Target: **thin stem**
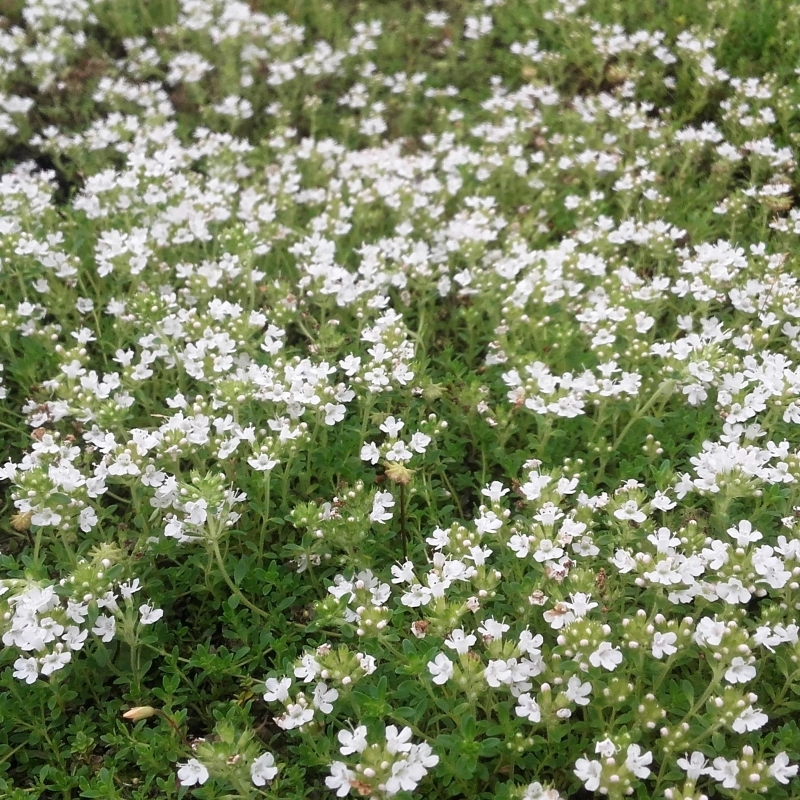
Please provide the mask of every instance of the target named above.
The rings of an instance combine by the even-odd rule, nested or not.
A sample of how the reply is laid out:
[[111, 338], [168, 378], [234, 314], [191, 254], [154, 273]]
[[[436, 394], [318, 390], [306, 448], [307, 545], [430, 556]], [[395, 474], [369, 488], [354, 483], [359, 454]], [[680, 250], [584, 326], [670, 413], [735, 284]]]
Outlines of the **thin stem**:
[[633, 414], [628, 422], [614, 441], [609, 451], [602, 460], [595, 481], [599, 482], [604, 475], [606, 467], [610, 458], [618, 449], [630, 430], [652, 407], [662, 395], [671, 393], [674, 386], [674, 381], [668, 380], [661, 384], [646, 403]]
[[678, 725], [679, 727], [693, 718], [696, 714], [704, 705], [709, 698], [718, 687], [719, 679], [719, 671], [715, 669], [713, 676], [704, 692], [701, 696], [693, 705]]
[[406, 505], [405, 484], [400, 483], [400, 528], [401, 542], [404, 561], [408, 561], [407, 546], [406, 515]]
[[259, 558], [263, 560], [266, 536], [269, 520], [270, 497], [271, 481], [271, 470], [266, 472], [266, 483], [264, 495], [264, 508], [259, 539]]
[[444, 470], [439, 470], [439, 475], [446, 487], [455, 503], [461, 518], [465, 516], [458, 496], [448, 478]]
[[266, 612], [256, 606], [246, 598], [239, 588], [232, 580], [225, 567], [223, 558], [218, 543], [217, 536], [212, 534], [209, 538], [212, 546], [212, 551], [223, 578], [230, 589], [242, 604], [265, 619], [272, 621], [272, 617]]
[[157, 715], [166, 720], [168, 723], [179, 736], [187, 748], [191, 749], [191, 744], [172, 718], [160, 709], [156, 709], [155, 711]]

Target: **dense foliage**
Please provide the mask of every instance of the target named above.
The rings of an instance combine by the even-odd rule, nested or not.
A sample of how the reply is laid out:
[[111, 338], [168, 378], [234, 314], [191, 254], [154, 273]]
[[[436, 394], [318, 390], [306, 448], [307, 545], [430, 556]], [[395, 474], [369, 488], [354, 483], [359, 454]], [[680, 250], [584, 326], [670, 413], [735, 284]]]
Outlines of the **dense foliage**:
[[0, 474], [3, 503], [0, 548], [0, 795], [4, 798], [445, 798], [494, 799], [798, 797], [800, 691], [800, 300], [796, 147], [800, 139], [800, 3], [787, 0], [336, 2], [313, 0], [13, 0], [0, 4]]

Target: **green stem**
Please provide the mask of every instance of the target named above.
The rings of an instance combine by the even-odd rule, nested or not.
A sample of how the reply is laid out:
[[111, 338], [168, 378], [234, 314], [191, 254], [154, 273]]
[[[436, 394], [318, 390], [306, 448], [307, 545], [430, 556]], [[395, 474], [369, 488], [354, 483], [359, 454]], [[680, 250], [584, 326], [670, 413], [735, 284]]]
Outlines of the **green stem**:
[[694, 718], [699, 710], [704, 706], [706, 702], [718, 687], [719, 679], [719, 671], [715, 669], [713, 676], [704, 692], [678, 724], [678, 727]]
[[263, 561], [266, 536], [269, 520], [270, 497], [271, 481], [271, 470], [265, 473], [266, 476], [264, 496], [264, 509], [263, 513], [259, 539], [259, 559]]
[[463, 520], [464, 515], [462, 507], [458, 496], [446, 475], [445, 471], [440, 469], [438, 473], [450, 494], [457, 507], [460, 516]]
[[224, 562], [216, 535], [214, 533], [209, 537], [212, 547], [212, 551], [223, 578], [231, 591], [241, 603], [255, 613], [272, 623], [272, 617], [266, 612], [256, 606], [246, 598], [239, 588], [232, 580], [225, 567]]
[[191, 744], [172, 718], [163, 711], [159, 709], [154, 710], [158, 716], [166, 720], [180, 738], [187, 748], [191, 749]]
[[403, 557], [404, 562], [408, 560], [407, 543], [406, 518], [406, 505], [405, 484], [401, 483], [400, 486], [400, 532]]
[[674, 387], [674, 380], [668, 380], [663, 383], [658, 388], [644, 405], [635, 411], [631, 418], [616, 438], [609, 451], [602, 460], [597, 473], [596, 482], [599, 482], [603, 478], [607, 464], [612, 455], [616, 453], [630, 430], [653, 406], [662, 395], [671, 393]]
[[369, 394], [366, 399], [364, 409], [362, 415], [362, 422], [359, 437], [359, 447], [358, 445], [359, 452], [364, 443], [366, 432], [369, 422], [371, 412], [375, 402], [375, 397], [371, 394]]

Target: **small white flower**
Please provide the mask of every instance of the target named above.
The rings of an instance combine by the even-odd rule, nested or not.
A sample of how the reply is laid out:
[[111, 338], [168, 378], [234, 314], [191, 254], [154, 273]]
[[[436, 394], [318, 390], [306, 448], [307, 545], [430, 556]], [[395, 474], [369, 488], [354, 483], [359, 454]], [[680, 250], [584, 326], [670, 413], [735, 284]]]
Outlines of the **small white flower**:
[[455, 650], [460, 655], [465, 655], [474, 644], [475, 646], [477, 639], [473, 634], [467, 634], [461, 629], [454, 629], [448, 638], [444, 642], [445, 646]]
[[59, 653], [57, 652], [50, 653], [40, 659], [41, 671], [43, 675], [48, 676], [61, 669], [71, 661], [72, 655], [71, 651], [64, 651]]
[[579, 758], [576, 762], [574, 773], [578, 779], [582, 781], [587, 791], [594, 792], [599, 788], [602, 769], [601, 762], [594, 760], [590, 761], [585, 758]]
[[563, 693], [567, 699], [579, 706], [586, 706], [590, 702], [589, 697], [592, 687], [590, 682], [582, 683], [579, 677], [574, 675], [569, 678], [566, 691]]
[[789, 760], [788, 756], [784, 751], [776, 754], [773, 764], [769, 768], [768, 772], [775, 780], [782, 784], [787, 784], [791, 778], [795, 776], [798, 772], [798, 765], [789, 766]]
[[595, 753], [604, 758], [609, 758], [614, 756], [619, 751], [620, 747], [613, 742], [610, 738], [606, 737], [605, 739], [598, 741], [595, 745]]
[[14, 663], [14, 668], [13, 677], [19, 680], [23, 680], [28, 684], [34, 683], [38, 678], [38, 662], [35, 657], [25, 658], [20, 657]]
[[481, 490], [481, 495], [488, 497], [491, 502], [499, 502], [501, 498], [509, 492], [509, 488], [504, 488], [502, 483], [499, 481], [495, 481], [490, 484]]
[[146, 625], [153, 624], [162, 618], [164, 614], [163, 609], [154, 608], [147, 604], [143, 604], [139, 608], [141, 616], [140, 620], [141, 624]]
[[763, 535], [758, 531], [753, 529], [752, 523], [747, 520], [742, 520], [738, 523], [738, 527], [732, 527], [727, 530], [728, 535], [735, 540], [738, 547], [745, 547], [749, 544], [762, 539]]
[[351, 781], [356, 780], [356, 773], [351, 770], [342, 762], [334, 762], [330, 765], [331, 773], [325, 780], [326, 787], [336, 792], [337, 797], [343, 798], [349, 794], [351, 787]]
[[454, 673], [454, 668], [453, 663], [449, 660], [445, 654], [440, 652], [432, 661], [428, 662], [427, 667], [432, 676], [432, 680], [435, 684], [442, 685], [452, 678]]
[[268, 678], [265, 683], [266, 692], [263, 696], [264, 701], [271, 702], [278, 701], [284, 703], [289, 699], [289, 689], [291, 686], [291, 679], [288, 677], [283, 677], [279, 680], [275, 678]]
[[632, 521], [640, 524], [647, 519], [647, 515], [639, 509], [638, 503], [634, 500], [628, 500], [619, 508], [613, 512], [614, 517], [622, 521]]
[[536, 700], [532, 698], [530, 694], [524, 693], [518, 697], [518, 703], [515, 709], [517, 716], [525, 718], [532, 722], [537, 723], [541, 721], [541, 710]]
[[339, 731], [337, 738], [341, 745], [340, 752], [343, 755], [350, 755], [354, 753], [361, 753], [367, 746], [367, 727], [362, 725], [355, 728], [352, 732], [345, 729]]
[[491, 639], [498, 640], [502, 638], [503, 634], [509, 630], [509, 625], [499, 622], [492, 618], [488, 618], [478, 630], [484, 637], [490, 637]]
[[732, 659], [731, 664], [724, 676], [729, 683], [746, 683], [753, 679], [757, 675], [755, 667], [749, 664], [741, 657], [738, 656]]
[[698, 751], [694, 751], [689, 758], [679, 758], [677, 761], [678, 766], [686, 772], [688, 781], [696, 782], [701, 775], [707, 774], [708, 770], [707, 766], [708, 762], [702, 752]]
[[601, 666], [607, 670], [612, 671], [622, 662], [623, 658], [622, 652], [617, 648], [612, 647], [611, 643], [603, 641], [598, 647], [589, 657], [589, 661], [593, 666], [597, 667]]
[[105, 615], [99, 615], [91, 632], [99, 637], [104, 642], [109, 642], [114, 638], [116, 627], [116, 621], [114, 617]]
[[627, 750], [625, 765], [630, 772], [640, 779], [644, 779], [648, 777], [651, 771], [647, 765], [651, 764], [653, 760], [653, 755], [649, 752], [642, 753], [640, 745], [636, 744], [629, 744]]
[[192, 758], [187, 763], [180, 766], [177, 774], [181, 785], [185, 786], [202, 785], [209, 779], [209, 773], [206, 767], [196, 759]]
[[250, 775], [255, 786], [263, 786], [269, 781], [273, 780], [277, 774], [278, 770], [275, 764], [274, 756], [270, 752], [266, 752], [253, 761], [250, 766]]
[[339, 695], [338, 690], [334, 688], [329, 688], [323, 681], [316, 685], [312, 701], [315, 708], [324, 714], [328, 714], [332, 712], [333, 708], [333, 703], [338, 699]]
[[740, 733], [757, 730], [764, 726], [769, 720], [768, 716], [759, 709], [748, 707], [732, 722], [731, 727], [735, 732]]
[[655, 658], [660, 659], [665, 655], [670, 656], [677, 652], [675, 645], [678, 636], [673, 632], [662, 633], [657, 631], [653, 636], [652, 649], [652, 653]]

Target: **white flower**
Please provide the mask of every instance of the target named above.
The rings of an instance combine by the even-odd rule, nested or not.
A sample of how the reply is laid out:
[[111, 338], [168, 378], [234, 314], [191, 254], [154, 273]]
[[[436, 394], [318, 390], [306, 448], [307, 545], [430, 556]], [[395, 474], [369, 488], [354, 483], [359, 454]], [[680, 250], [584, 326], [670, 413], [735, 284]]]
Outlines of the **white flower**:
[[483, 636], [498, 640], [502, 638], [503, 634], [509, 630], [509, 625], [499, 622], [492, 618], [488, 618], [478, 630]]
[[273, 780], [277, 774], [278, 770], [275, 764], [274, 756], [270, 753], [266, 752], [253, 761], [250, 767], [251, 778], [255, 786], [263, 786], [269, 781]]
[[365, 675], [369, 675], [375, 672], [377, 668], [376, 658], [374, 656], [357, 653], [356, 655], [359, 661], [359, 665]]
[[38, 678], [38, 662], [35, 657], [25, 658], [20, 657], [14, 663], [14, 668], [13, 677], [19, 680], [23, 680], [28, 684], [34, 683]]
[[694, 782], [702, 775], [708, 773], [707, 760], [701, 751], [694, 751], [689, 758], [678, 758], [677, 765], [687, 773], [687, 780]]
[[712, 767], [708, 769], [708, 773], [717, 781], [721, 783], [723, 788], [732, 789], [740, 788], [737, 778], [739, 771], [739, 766], [735, 760], [728, 761], [723, 757], [718, 757], [714, 759]]
[[288, 690], [291, 686], [291, 679], [288, 677], [283, 677], [279, 680], [275, 678], [268, 678], [265, 683], [266, 691], [262, 698], [268, 702], [279, 701], [285, 703], [289, 696]]
[[140, 615], [141, 613], [140, 621], [142, 625], [149, 625], [155, 623], [163, 617], [164, 613], [163, 609], [154, 608], [147, 604], [144, 604], [139, 607]]
[[648, 752], [642, 753], [640, 745], [636, 744], [629, 744], [627, 750], [625, 765], [632, 774], [641, 779], [647, 778], [651, 771], [647, 765], [652, 763], [653, 758], [652, 753]]
[[768, 716], [759, 709], [748, 707], [734, 720], [730, 727], [739, 734], [749, 731], [757, 730], [764, 726], [769, 720]]
[[390, 492], [377, 492], [373, 500], [373, 506], [369, 518], [371, 521], [383, 524], [392, 519], [392, 515], [391, 511], [386, 511], [395, 505], [395, 501]]
[[697, 644], [715, 647], [721, 643], [722, 637], [727, 630], [725, 623], [708, 617], [703, 617], [698, 621], [693, 638]]
[[43, 675], [48, 676], [61, 669], [71, 661], [72, 655], [71, 651], [64, 651], [59, 653], [57, 652], [50, 653], [40, 659], [41, 671]]
[[453, 677], [454, 671], [453, 663], [449, 660], [445, 654], [440, 652], [432, 661], [428, 662], [427, 667], [432, 676], [432, 681], [436, 684], [440, 685], [444, 684]]
[[571, 596], [571, 601], [563, 603], [574, 613], [576, 619], [582, 618], [590, 611], [598, 606], [598, 603], [592, 601], [589, 594], [578, 592]]
[[752, 523], [747, 520], [741, 520], [737, 527], [732, 527], [727, 529], [727, 533], [734, 539], [739, 547], [745, 547], [749, 544], [762, 539], [763, 535], [758, 531], [753, 529]]
[[609, 738], [607, 736], [604, 740], [598, 741], [595, 745], [595, 753], [602, 756], [604, 758], [609, 758], [614, 756], [619, 751], [620, 747]]
[[567, 699], [579, 706], [586, 706], [590, 702], [589, 697], [592, 687], [590, 682], [582, 683], [579, 677], [574, 675], [569, 678], [566, 691], [563, 693]]
[[564, 554], [564, 550], [556, 545], [551, 540], [544, 538], [539, 542], [536, 550], [533, 555], [534, 559], [539, 563], [560, 559]]
[[341, 745], [340, 750], [341, 755], [350, 755], [357, 752], [360, 753], [367, 747], [367, 727], [362, 725], [355, 728], [352, 732], [344, 729], [340, 730], [337, 737]]
[[209, 779], [209, 773], [206, 767], [196, 759], [192, 758], [187, 763], [180, 766], [177, 774], [181, 785], [185, 786], [202, 785]]
[[401, 598], [401, 602], [404, 606], [415, 608], [429, 603], [432, 598], [432, 590], [419, 584], [414, 584]]
[[123, 597], [127, 600], [132, 599], [133, 595], [142, 588], [138, 578], [134, 578], [133, 580], [120, 584], [118, 588]]
[[543, 618], [554, 630], [558, 630], [571, 623], [575, 620], [575, 615], [569, 608], [567, 603], [560, 601], [554, 605], [553, 609], [544, 612]]
[[507, 661], [501, 659], [499, 660], [490, 660], [484, 671], [484, 678], [490, 687], [497, 688], [502, 684], [508, 684], [512, 682], [512, 675]]
[[751, 598], [751, 593], [743, 585], [741, 580], [731, 576], [726, 582], [717, 584], [715, 588], [718, 596], [727, 603], [735, 605], [748, 603]]
[[409, 445], [410, 449], [419, 454], [424, 454], [431, 441], [431, 437], [421, 432], [417, 432], [412, 435]]
[[578, 779], [582, 781], [587, 791], [593, 792], [599, 788], [602, 769], [602, 765], [599, 761], [595, 760], [590, 761], [585, 758], [579, 758], [576, 762], [574, 773]]
[[595, 651], [590, 654], [589, 659], [590, 663], [596, 667], [601, 666], [610, 671], [612, 671], [622, 662], [623, 658], [622, 652], [617, 648], [612, 647], [611, 643], [603, 641]]
[[114, 617], [104, 615], [100, 615], [96, 620], [93, 628], [92, 629], [92, 633], [99, 637], [104, 642], [109, 642], [114, 638], [116, 627], [116, 621]]
[[322, 668], [312, 654], [306, 654], [301, 657], [300, 665], [294, 668], [294, 676], [306, 682], [312, 682], [321, 671]]
[[769, 768], [768, 772], [775, 780], [782, 784], [787, 784], [791, 778], [795, 776], [798, 772], [798, 765], [789, 766], [789, 758], [785, 752], [781, 752], [776, 755], [773, 763]]
[[401, 420], [397, 420], [394, 416], [390, 415], [385, 420], [380, 426], [380, 430], [387, 434], [391, 438], [396, 438], [399, 433], [403, 428], [405, 423]]
[[636, 561], [628, 551], [621, 549], [617, 549], [613, 558], [609, 559], [611, 563], [615, 566], [620, 573], [624, 574], [630, 572], [636, 568]]
[[363, 445], [360, 452], [360, 456], [361, 460], [366, 461], [372, 464], [377, 464], [380, 458], [380, 451], [375, 443], [370, 442]]
[[622, 521], [629, 520], [640, 524], [647, 519], [647, 515], [639, 509], [638, 503], [634, 500], [627, 500], [620, 508], [616, 509], [613, 513], [616, 518]]
[[88, 630], [82, 630], [77, 626], [68, 626], [66, 631], [62, 634], [62, 639], [67, 648], [71, 650], [77, 650], [81, 649], [88, 635]]
[[674, 644], [677, 640], [677, 635], [673, 632], [662, 633], [656, 631], [653, 636], [652, 649], [652, 653], [655, 658], [660, 659], [665, 655], [669, 656], [678, 651]]
[[325, 415], [324, 423], [330, 426], [342, 421], [345, 417], [346, 411], [346, 407], [342, 404], [338, 404], [326, 403], [324, 407]]
[[495, 481], [490, 484], [481, 490], [481, 494], [489, 498], [493, 502], [499, 502], [501, 498], [509, 492], [509, 488], [504, 488], [502, 483], [499, 481]]
[[385, 734], [387, 743], [386, 748], [390, 754], [406, 753], [410, 750], [412, 746], [409, 742], [412, 736], [412, 732], [410, 728], [406, 726], [400, 732], [395, 725], [386, 726]]
[[467, 634], [461, 629], [454, 629], [448, 638], [444, 642], [445, 646], [455, 650], [460, 655], [465, 655], [469, 650], [476, 643], [477, 639], [473, 634]]
[[731, 664], [724, 676], [729, 683], [746, 683], [756, 677], [756, 668], [744, 661], [743, 657], [737, 656], [732, 659]]
[[311, 721], [314, 716], [314, 710], [303, 703], [298, 702], [293, 704], [288, 704], [286, 713], [274, 720], [277, 725], [285, 730], [289, 730], [301, 727]]
[[532, 698], [530, 694], [524, 693], [518, 697], [518, 703], [515, 709], [517, 716], [525, 718], [532, 722], [537, 723], [541, 720], [541, 710], [536, 700]]
[[331, 790], [336, 792], [337, 797], [342, 798], [349, 794], [351, 787], [351, 781], [356, 780], [356, 773], [351, 770], [342, 762], [334, 762], [330, 765], [331, 775], [325, 779], [326, 786]]
[[337, 689], [328, 687], [323, 681], [316, 685], [312, 701], [315, 708], [324, 714], [328, 714], [332, 712], [333, 708], [333, 704], [338, 698], [339, 694]]

